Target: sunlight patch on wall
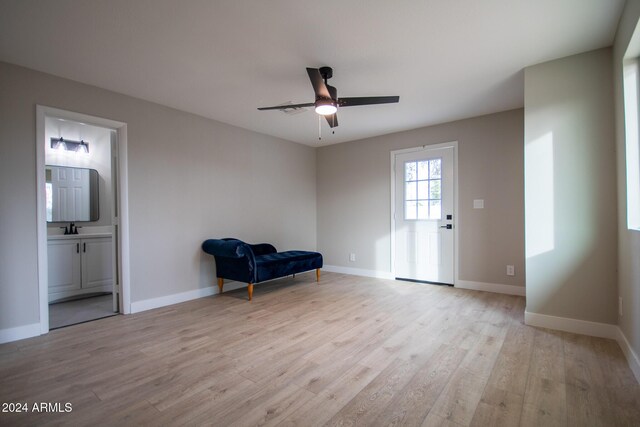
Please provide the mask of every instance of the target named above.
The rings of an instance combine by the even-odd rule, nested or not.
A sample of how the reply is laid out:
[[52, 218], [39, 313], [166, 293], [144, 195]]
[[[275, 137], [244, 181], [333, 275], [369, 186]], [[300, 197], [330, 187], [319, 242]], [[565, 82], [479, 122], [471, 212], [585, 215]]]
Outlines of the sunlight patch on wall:
[[525, 211], [526, 259], [545, 253], [554, 249], [554, 170], [553, 133], [549, 132], [525, 145], [525, 179], [527, 191]]

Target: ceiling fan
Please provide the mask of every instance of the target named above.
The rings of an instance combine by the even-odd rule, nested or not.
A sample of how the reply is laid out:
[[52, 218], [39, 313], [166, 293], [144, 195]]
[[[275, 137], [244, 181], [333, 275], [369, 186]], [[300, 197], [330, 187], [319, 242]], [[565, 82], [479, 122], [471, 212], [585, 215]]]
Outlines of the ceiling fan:
[[399, 102], [399, 96], [354, 97], [338, 98], [336, 88], [327, 84], [327, 80], [331, 78], [333, 74], [332, 68], [326, 66], [318, 69], [314, 68], [306, 68], [307, 72], [315, 93], [315, 102], [299, 104], [293, 104], [258, 108], [258, 110], [280, 110], [301, 108], [314, 106], [316, 113], [325, 117], [330, 127], [333, 128], [338, 126], [337, 111], [339, 107], [361, 106], [366, 105], [393, 103]]

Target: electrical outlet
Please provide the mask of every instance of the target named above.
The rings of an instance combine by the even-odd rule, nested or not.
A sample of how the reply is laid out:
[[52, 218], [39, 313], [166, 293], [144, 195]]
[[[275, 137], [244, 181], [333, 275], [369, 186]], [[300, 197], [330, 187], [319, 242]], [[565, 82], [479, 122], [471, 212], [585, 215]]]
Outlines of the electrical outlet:
[[515, 276], [515, 267], [512, 265], [507, 265], [507, 270], [506, 274], [509, 276]]
[[356, 254], [354, 253], [350, 253], [349, 256], [349, 261], [351, 262], [355, 262], [356, 260]]
[[622, 297], [619, 297], [619, 316], [622, 317], [623, 315], [623, 301]]

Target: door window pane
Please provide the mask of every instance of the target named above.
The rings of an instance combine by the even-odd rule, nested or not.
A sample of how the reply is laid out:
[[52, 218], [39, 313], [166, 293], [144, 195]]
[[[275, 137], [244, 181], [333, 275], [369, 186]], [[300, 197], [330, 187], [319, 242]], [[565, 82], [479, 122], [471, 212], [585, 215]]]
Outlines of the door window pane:
[[426, 200], [421, 200], [416, 203], [418, 203], [417, 208], [418, 206], [417, 215], [417, 219], [421, 220], [425, 220], [430, 219], [429, 214], [429, 207], [428, 203], [430, 203]]
[[441, 219], [441, 159], [432, 159], [430, 160], [407, 162], [405, 164], [405, 190], [404, 194], [405, 208], [404, 218], [407, 220], [428, 220]]
[[417, 198], [420, 199], [429, 199], [429, 181], [420, 181], [417, 183], [418, 187]]
[[405, 185], [405, 200], [416, 200], [417, 198], [417, 192], [416, 187], [418, 183], [414, 181], [410, 182], [406, 182]]
[[429, 210], [429, 219], [441, 219], [441, 200], [433, 200], [428, 203], [430, 203]]
[[430, 173], [429, 177], [433, 179], [437, 179], [441, 178], [441, 159], [434, 159], [429, 161]]
[[417, 219], [417, 201], [408, 201], [406, 202], [405, 203], [405, 219], [409, 220], [413, 220]]
[[415, 181], [417, 178], [416, 167], [416, 162], [408, 162], [406, 163], [405, 164], [405, 181]]
[[418, 174], [417, 179], [420, 180], [424, 180], [429, 179], [429, 162], [427, 161], [421, 161], [419, 162], [418, 163]]
[[437, 200], [441, 199], [441, 180], [437, 179], [439, 180], [430, 180], [429, 182], [430, 186], [429, 199], [433, 200]]

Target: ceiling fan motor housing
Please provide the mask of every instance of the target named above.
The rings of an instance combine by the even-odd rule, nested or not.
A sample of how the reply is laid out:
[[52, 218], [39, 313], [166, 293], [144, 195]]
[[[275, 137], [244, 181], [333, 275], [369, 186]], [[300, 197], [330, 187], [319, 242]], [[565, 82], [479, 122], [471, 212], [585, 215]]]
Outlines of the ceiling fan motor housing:
[[328, 79], [332, 78], [333, 74], [333, 71], [331, 67], [325, 66], [318, 69], [321, 75], [325, 81]]

